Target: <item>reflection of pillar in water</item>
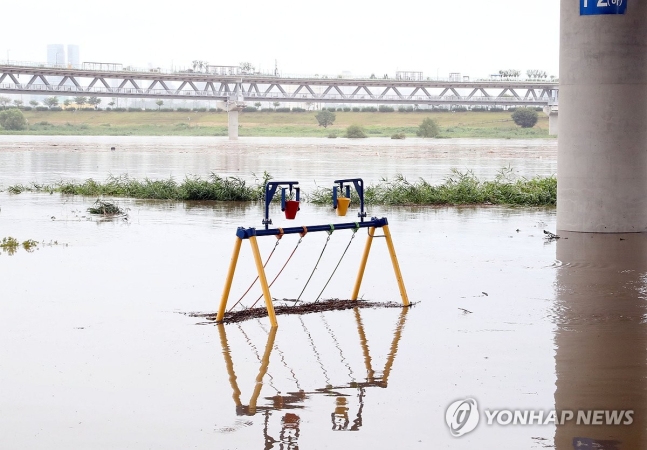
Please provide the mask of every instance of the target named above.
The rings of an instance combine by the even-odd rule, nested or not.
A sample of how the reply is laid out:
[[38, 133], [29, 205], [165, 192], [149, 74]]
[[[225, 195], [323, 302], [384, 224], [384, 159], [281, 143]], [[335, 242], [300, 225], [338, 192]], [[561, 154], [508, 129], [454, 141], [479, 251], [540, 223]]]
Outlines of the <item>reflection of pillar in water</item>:
[[[632, 449], [647, 448], [647, 418], [645, 414], [647, 363], [647, 329], [644, 323], [645, 274], [647, 270], [647, 234], [590, 234], [561, 232], [562, 239], [557, 241], [557, 259], [564, 263], [557, 271], [555, 319], [557, 327], [555, 335], [556, 355], [556, 381], [555, 404], [557, 411], [574, 410], [576, 418], [556, 428], [555, 445], [558, 450], [571, 449]], [[577, 425], [577, 410], [584, 411], [634, 410], [633, 423], [629, 425]]]

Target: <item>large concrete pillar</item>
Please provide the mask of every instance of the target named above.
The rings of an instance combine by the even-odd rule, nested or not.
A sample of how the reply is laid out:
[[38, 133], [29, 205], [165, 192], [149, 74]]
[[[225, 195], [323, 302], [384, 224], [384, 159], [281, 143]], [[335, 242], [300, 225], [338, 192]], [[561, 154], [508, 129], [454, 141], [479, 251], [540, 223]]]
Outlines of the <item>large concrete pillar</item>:
[[230, 106], [228, 113], [228, 135], [230, 140], [238, 140], [239, 116], [239, 112], [236, 106]]
[[596, 0], [561, 0], [560, 86], [559, 99], [560, 130], [558, 156], [558, 184], [557, 229], [584, 232], [647, 232], [647, 0], [624, 0], [627, 12], [623, 15], [580, 15], [580, 3], [595, 6], [601, 4]]

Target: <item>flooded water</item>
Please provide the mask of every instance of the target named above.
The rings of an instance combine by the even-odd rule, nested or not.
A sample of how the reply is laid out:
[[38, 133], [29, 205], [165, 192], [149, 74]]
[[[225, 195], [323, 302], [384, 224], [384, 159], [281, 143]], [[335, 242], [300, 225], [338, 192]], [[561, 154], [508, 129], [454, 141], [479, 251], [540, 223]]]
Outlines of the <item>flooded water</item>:
[[309, 138], [247, 138], [233, 142], [221, 137], [86, 137], [0, 136], [0, 181], [5, 187], [10, 184], [37, 182], [42, 183], [89, 178], [103, 180], [110, 174], [116, 175], [127, 174], [133, 177], [166, 178], [170, 176], [181, 179], [188, 175], [206, 176], [213, 172], [253, 180], [252, 172], [260, 176], [265, 171], [276, 177], [297, 177], [303, 185], [325, 184], [337, 178], [357, 177], [359, 172], [366, 182], [374, 182], [401, 173], [413, 180], [422, 177], [432, 182], [440, 182], [450, 174], [453, 167], [462, 170], [472, 169], [479, 176], [493, 178], [501, 168], [511, 166], [520, 176], [551, 175], [556, 173], [556, 140], [508, 140], [462, 139], [431, 140], [413, 139], [402, 141], [379, 138], [357, 140]]
[[[250, 204], [150, 202], [118, 200], [129, 212], [129, 220], [91, 221], [85, 212], [95, 199], [42, 194], [8, 195], [0, 192], [0, 235], [46, 242], [33, 251], [0, 254], [0, 447], [28, 449], [116, 448], [303, 449], [483, 448], [636, 449], [646, 444], [645, 377], [647, 370], [644, 312], [647, 236], [562, 233], [558, 241], [545, 241], [543, 229], [555, 231], [555, 209], [498, 207], [374, 208], [368, 214], [388, 218], [409, 298], [416, 304], [410, 309], [364, 309], [278, 317], [279, 328], [271, 329], [267, 318], [218, 327], [185, 313], [217, 310], [238, 226], [260, 226], [262, 206]], [[142, 145], [130, 157], [103, 150], [44, 150], [45, 140], [25, 138], [18, 149], [14, 137], [0, 152], [2, 184], [63, 178], [81, 179], [128, 171], [132, 175], [232, 173], [232, 165], [200, 145], [182, 147], [182, 157], [171, 153], [175, 140]], [[269, 149], [289, 145], [290, 140], [219, 144], [227, 155], [242, 146], [244, 174], [263, 169], [259, 159], [266, 158], [273, 176], [305, 179], [316, 173], [308, 157], [322, 159], [322, 185], [336, 177], [333, 167], [339, 157], [354, 161], [355, 174], [374, 180], [400, 171], [407, 177], [448, 175], [416, 151], [435, 153], [414, 142], [404, 150], [409, 160], [350, 157], [344, 149], [314, 147], [309, 153], [299, 141], [291, 150], [293, 172], [281, 172]], [[299, 236], [258, 238], [264, 259], [277, 247], [265, 271], [273, 279], [293, 251], [294, 255], [272, 288], [274, 298], [295, 298], [305, 285], [329, 236], [325, 233], [308, 233], [294, 252]], [[303, 298], [311, 302], [318, 296], [348, 245], [348, 251], [321, 298], [350, 298], [367, 231], [334, 231]], [[485, 410], [551, 411], [560, 410], [634, 410], [632, 425], [516, 425], [488, 424]], [[441, 143], [459, 154], [457, 167], [488, 175], [502, 161], [527, 175], [554, 173], [554, 158], [521, 161], [515, 141], [499, 148], [489, 143]], [[377, 301], [401, 301], [384, 240], [375, 238], [359, 297]], [[458, 438], [451, 435], [444, 415], [450, 403], [469, 398], [477, 400], [482, 419], [475, 430]], [[271, 213], [277, 226], [337, 223], [331, 209], [304, 204], [295, 222], [284, 221], [276, 208]], [[256, 274], [249, 244], [244, 242], [232, 289], [230, 305], [250, 286]], [[508, 156], [470, 160], [472, 145]], [[241, 303], [249, 307], [262, 293], [256, 284]], [[81, 138], [78, 145], [105, 145], [103, 139]], [[135, 164], [135, 153], [150, 159], [145, 167]], [[367, 154], [376, 149], [372, 143], [356, 149]], [[448, 159], [438, 157], [439, 164], [454, 164]], [[254, 159], [254, 145], [264, 156]], [[155, 154], [155, 144], [167, 150]]]

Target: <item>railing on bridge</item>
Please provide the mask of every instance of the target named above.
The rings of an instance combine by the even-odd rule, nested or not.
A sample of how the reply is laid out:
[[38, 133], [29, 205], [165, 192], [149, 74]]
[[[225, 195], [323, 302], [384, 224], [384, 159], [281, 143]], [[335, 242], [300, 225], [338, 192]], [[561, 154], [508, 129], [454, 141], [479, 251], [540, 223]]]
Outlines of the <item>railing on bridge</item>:
[[[195, 70], [190, 67], [177, 67], [170, 69], [166, 69], [159, 67], [142, 68], [118, 63], [84, 62], [78, 65], [66, 64], [50, 64], [41, 62], [6, 60], [0, 62], [0, 66], [27, 67], [36, 68], [86, 71], [90, 72], [95, 71], [119, 73], [131, 73], [148, 74], [157, 73], [167, 75], [198, 76], [213, 75], [213, 72]], [[331, 81], [369, 80], [373, 82], [380, 81], [418, 81], [464, 83], [485, 82], [503, 84], [513, 82], [554, 83], [558, 80], [522, 79], [483, 77], [466, 80], [455, 80], [448, 77], [429, 77], [413, 80], [398, 78], [397, 74], [389, 77], [370, 75], [357, 75], [348, 77], [337, 74], [291, 74], [281, 73], [277, 76], [273, 73], [265, 73], [258, 72], [249, 74], [236, 74], [237, 77], [261, 77], [271, 79], [313, 79]]]

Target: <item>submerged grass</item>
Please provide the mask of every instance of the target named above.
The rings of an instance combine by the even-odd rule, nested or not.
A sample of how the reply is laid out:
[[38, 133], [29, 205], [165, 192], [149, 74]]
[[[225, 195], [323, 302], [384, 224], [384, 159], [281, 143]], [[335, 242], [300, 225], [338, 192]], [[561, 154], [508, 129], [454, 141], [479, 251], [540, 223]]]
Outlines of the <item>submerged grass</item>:
[[0, 250], [3, 250], [10, 256], [14, 255], [20, 246], [22, 245], [23, 249], [30, 253], [34, 251], [38, 247], [39, 243], [33, 239], [29, 239], [20, 243], [16, 238], [10, 237], [4, 237], [0, 242]]
[[[453, 169], [452, 175], [439, 185], [432, 185], [423, 179], [412, 183], [400, 174], [392, 180], [383, 179], [379, 184], [367, 186], [365, 190], [365, 200], [367, 204], [380, 205], [453, 205], [486, 204], [530, 206], [556, 206], [557, 179], [553, 176], [549, 177], [537, 177], [530, 179], [522, 178], [516, 180], [512, 179], [510, 167], [501, 170], [494, 181], [481, 181], [470, 171], [463, 172]], [[312, 203], [324, 205], [330, 203], [332, 192], [330, 188], [319, 188], [309, 195], [309, 199]], [[353, 192], [355, 202], [359, 201]]]
[[132, 179], [126, 175], [116, 176], [111, 176], [104, 182], [98, 182], [92, 179], [79, 183], [62, 181], [51, 185], [41, 185], [33, 183], [29, 185], [15, 185], [8, 188], [8, 193], [17, 194], [24, 192], [56, 192], [70, 195], [126, 197], [142, 199], [152, 199], [184, 201], [189, 200], [246, 201], [262, 200], [264, 185], [270, 178], [266, 172], [254, 185], [249, 185], [242, 179], [235, 177], [221, 177], [213, 173], [206, 179], [195, 177], [187, 177], [181, 184], [171, 178], [164, 180], [151, 180], [147, 178], [143, 180]]
[[[422, 178], [412, 183], [400, 174], [391, 180], [383, 179], [378, 183], [364, 187], [366, 204], [379, 205], [453, 205], [486, 204], [532, 206], [556, 206], [557, 179], [553, 176], [515, 179], [512, 175], [512, 168], [501, 169], [494, 181], [479, 180], [471, 171], [462, 172], [454, 169], [451, 175], [441, 184], [433, 185]], [[17, 194], [24, 192], [56, 192], [70, 195], [128, 197], [142, 199], [157, 199], [183, 201], [191, 200], [242, 201], [262, 201], [265, 183], [272, 178], [266, 173], [250, 185], [240, 178], [232, 177], [221, 177], [213, 173], [207, 178], [187, 177], [181, 184], [172, 179], [162, 180], [134, 180], [125, 175], [109, 178], [103, 183], [89, 179], [82, 183], [60, 182], [53, 185], [16, 185], [8, 187], [8, 193]], [[332, 189], [321, 187], [304, 196], [309, 202], [319, 205], [325, 205], [331, 203]], [[357, 194], [353, 192], [354, 201], [358, 204]]]

